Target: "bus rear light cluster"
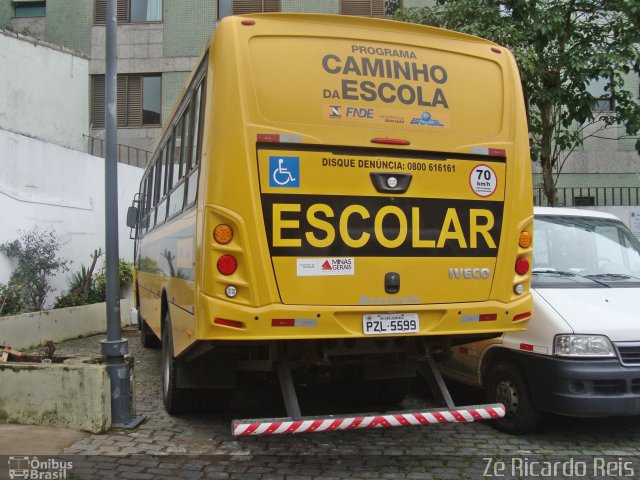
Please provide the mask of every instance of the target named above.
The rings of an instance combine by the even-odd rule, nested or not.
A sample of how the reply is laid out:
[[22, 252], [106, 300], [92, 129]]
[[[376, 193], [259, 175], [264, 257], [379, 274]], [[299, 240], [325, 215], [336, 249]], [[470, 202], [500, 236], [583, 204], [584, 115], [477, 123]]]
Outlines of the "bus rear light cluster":
[[525, 275], [529, 270], [529, 262], [526, 258], [522, 257], [521, 257], [516, 260], [515, 266], [515, 270], [517, 274], [521, 275]]
[[217, 268], [220, 273], [227, 276], [232, 274], [236, 271], [237, 267], [237, 260], [231, 255], [223, 255], [218, 259], [217, 264]]

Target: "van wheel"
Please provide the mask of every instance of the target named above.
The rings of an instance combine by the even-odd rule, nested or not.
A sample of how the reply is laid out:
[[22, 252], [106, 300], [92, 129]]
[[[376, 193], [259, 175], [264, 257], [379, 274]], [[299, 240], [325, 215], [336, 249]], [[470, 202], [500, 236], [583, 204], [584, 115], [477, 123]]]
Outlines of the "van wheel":
[[533, 404], [528, 386], [524, 377], [516, 366], [507, 362], [501, 362], [490, 368], [486, 381], [486, 394], [488, 403], [502, 403], [506, 409], [505, 417], [491, 422], [497, 429], [507, 433], [518, 434], [526, 433], [537, 427], [541, 419], [541, 414]]
[[157, 349], [161, 348], [162, 344], [161, 342], [153, 332], [150, 328], [145, 321], [139, 318], [139, 321], [141, 325], [140, 334], [140, 338], [141, 344], [144, 348]]
[[171, 321], [167, 312], [162, 334], [162, 397], [165, 410], [170, 414], [174, 414], [185, 413], [188, 409], [187, 397], [185, 389], [181, 389], [177, 387], [177, 373], [178, 361], [174, 357], [174, 353]]

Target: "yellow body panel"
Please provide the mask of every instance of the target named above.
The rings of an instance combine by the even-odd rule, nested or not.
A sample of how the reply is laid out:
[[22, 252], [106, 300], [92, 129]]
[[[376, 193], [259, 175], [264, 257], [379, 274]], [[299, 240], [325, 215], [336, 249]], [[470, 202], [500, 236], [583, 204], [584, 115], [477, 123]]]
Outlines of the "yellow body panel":
[[[206, 50], [206, 94], [197, 204], [191, 210], [146, 233], [140, 241], [141, 254], [157, 261], [159, 270], [138, 272], [140, 313], [158, 336], [160, 332], [161, 299], [164, 291], [173, 323], [176, 355], [198, 340], [259, 340], [363, 337], [363, 317], [369, 314], [393, 312], [417, 313], [420, 323], [419, 335], [450, 335], [524, 330], [531, 307], [528, 273], [520, 277], [513, 269], [517, 257], [531, 258], [531, 249], [518, 247], [519, 231], [532, 229], [532, 191], [525, 112], [515, 60], [507, 50], [481, 39], [437, 29], [389, 21], [322, 15], [269, 14], [222, 19]], [[409, 187], [401, 192], [376, 189], [375, 178], [386, 180], [391, 176], [410, 178]], [[163, 252], [170, 237], [175, 262], [193, 260], [190, 278], [181, 277]], [[232, 242], [224, 246], [213, 240], [212, 231], [218, 224], [229, 224], [235, 233]], [[233, 275], [221, 275], [215, 265], [222, 255], [234, 255], [239, 266]], [[400, 275], [400, 291], [389, 294], [384, 275], [393, 271]], [[404, 145], [372, 143], [374, 139], [400, 139]], [[214, 324], [216, 318], [240, 323], [233, 326]], [[224, 290], [231, 284], [238, 294], [230, 299]], [[296, 326], [276, 326], [282, 320], [295, 320]], [[525, 293], [514, 294], [514, 285], [523, 284]], [[243, 26], [241, 20], [255, 20], [255, 25]], [[473, 320], [487, 313], [489, 321]], [[327, 275], [326, 261], [335, 273]]]

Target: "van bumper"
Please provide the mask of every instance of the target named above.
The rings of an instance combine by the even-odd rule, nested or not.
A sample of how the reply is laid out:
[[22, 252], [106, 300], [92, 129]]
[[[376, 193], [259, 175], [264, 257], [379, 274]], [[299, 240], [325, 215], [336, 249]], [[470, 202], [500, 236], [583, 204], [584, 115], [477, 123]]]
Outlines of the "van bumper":
[[618, 359], [578, 360], [517, 352], [518, 364], [528, 380], [534, 404], [539, 410], [563, 415], [578, 416], [623, 416], [640, 415], [640, 367], [623, 367]]

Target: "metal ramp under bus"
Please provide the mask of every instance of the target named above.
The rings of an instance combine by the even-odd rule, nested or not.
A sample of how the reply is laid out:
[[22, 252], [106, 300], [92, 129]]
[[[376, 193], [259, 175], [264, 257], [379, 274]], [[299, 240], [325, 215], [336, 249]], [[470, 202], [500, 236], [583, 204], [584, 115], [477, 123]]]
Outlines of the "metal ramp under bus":
[[490, 420], [505, 417], [505, 407], [501, 404], [490, 404], [456, 407], [433, 358], [428, 352], [419, 366], [419, 373], [426, 379], [431, 390], [435, 397], [445, 407], [420, 410], [410, 410], [377, 414], [371, 413], [347, 415], [335, 415], [302, 417], [289, 364], [283, 349], [278, 349], [277, 371], [288, 418], [240, 419], [232, 421], [232, 436], [250, 436], [307, 433], [328, 431], [399, 427], [451, 423], [468, 423], [477, 420]]

